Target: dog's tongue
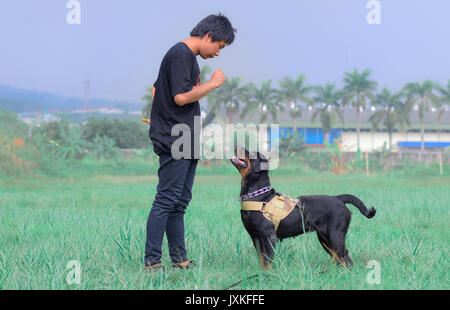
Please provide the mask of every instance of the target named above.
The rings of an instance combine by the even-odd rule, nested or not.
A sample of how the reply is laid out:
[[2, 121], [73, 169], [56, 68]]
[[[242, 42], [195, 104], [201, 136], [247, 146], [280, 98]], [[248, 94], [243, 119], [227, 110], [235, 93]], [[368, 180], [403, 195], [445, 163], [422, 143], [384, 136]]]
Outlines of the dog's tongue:
[[234, 158], [232, 159], [233, 163], [237, 164], [241, 166], [245, 166], [246, 164], [246, 163], [238, 158]]

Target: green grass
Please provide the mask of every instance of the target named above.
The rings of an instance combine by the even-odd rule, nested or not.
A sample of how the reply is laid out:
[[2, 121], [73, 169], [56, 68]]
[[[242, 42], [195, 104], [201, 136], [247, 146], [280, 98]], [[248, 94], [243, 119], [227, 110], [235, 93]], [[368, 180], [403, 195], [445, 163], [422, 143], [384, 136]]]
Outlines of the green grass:
[[[171, 270], [154, 274], [146, 274], [143, 267], [146, 220], [154, 198], [157, 181], [155, 167], [148, 174], [139, 176], [108, 175], [80, 176], [70, 178], [40, 177], [18, 180], [0, 178], [0, 289], [223, 289], [243, 280], [232, 289], [449, 289], [448, 263], [449, 235], [449, 191], [450, 177], [416, 178], [353, 175], [339, 176], [288, 169], [271, 172], [271, 183], [278, 191], [294, 196], [302, 194], [332, 194], [351, 193], [357, 195], [369, 206], [375, 206], [378, 215], [369, 220], [362, 216], [357, 209], [349, 205], [353, 215], [347, 239], [347, 245], [355, 266], [351, 271], [336, 266], [320, 246], [314, 233], [285, 240], [277, 245], [274, 267], [270, 272], [261, 270], [251, 241], [241, 222], [237, 198], [240, 186], [240, 175], [220, 170], [220, 176], [200, 167], [193, 189], [193, 199], [186, 214], [186, 241], [189, 257], [197, 262], [198, 268], [189, 271]], [[77, 259], [81, 264], [81, 284], [67, 285], [67, 262]], [[366, 266], [371, 259], [381, 264], [381, 285], [371, 285], [365, 280], [370, 269]], [[167, 245], [164, 240], [163, 264], [170, 268]]]

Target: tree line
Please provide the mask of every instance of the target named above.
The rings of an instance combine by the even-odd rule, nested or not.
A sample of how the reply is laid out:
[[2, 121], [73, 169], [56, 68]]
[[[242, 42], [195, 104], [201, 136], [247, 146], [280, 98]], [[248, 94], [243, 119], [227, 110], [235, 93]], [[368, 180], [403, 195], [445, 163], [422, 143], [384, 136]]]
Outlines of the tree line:
[[[228, 78], [222, 86], [210, 93], [207, 97], [208, 108], [207, 115], [225, 110], [227, 123], [233, 123], [238, 116], [241, 120], [251, 118], [256, 112], [259, 116], [259, 123], [265, 123], [270, 114], [273, 121], [277, 122], [280, 111], [288, 111], [293, 123], [293, 131], [296, 132], [298, 120], [305, 109], [313, 110], [312, 120], [319, 120], [324, 133], [325, 141], [328, 141], [329, 133], [335, 126], [337, 120], [344, 122], [345, 118], [343, 108], [349, 106], [356, 110], [356, 117], [357, 148], [360, 149], [360, 120], [361, 112], [368, 107], [369, 101], [374, 113], [369, 118], [373, 131], [383, 126], [389, 134], [389, 145], [391, 145], [393, 132], [397, 128], [405, 129], [410, 126], [412, 111], [417, 111], [420, 124], [421, 144], [421, 150], [424, 151], [424, 120], [426, 112], [437, 111], [436, 122], [441, 122], [445, 109], [450, 103], [450, 79], [445, 87], [430, 80], [406, 83], [401, 90], [394, 92], [387, 88], [377, 92], [378, 83], [371, 78], [371, 71], [367, 69], [361, 72], [354, 68], [354, 72], [344, 72], [343, 81], [344, 85], [342, 89], [338, 89], [335, 83], [327, 83], [323, 86], [307, 85], [305, 75], [301, 74], [294, 78], [286, 77], [279, 82], [280, 88], [272, 88], [272, 80], [262, 81], [258, 87], [252, 82], [244, 84], [243, 79], [239, 77]], [[152, 100], [149, 87], [147, 93], [142, 99], [146, 104], [143, 114], [148, 116], [151, 110]], [[207, 65], [201, 68], [201, 83], [206, 81], [206, 77], [212, 71]]]

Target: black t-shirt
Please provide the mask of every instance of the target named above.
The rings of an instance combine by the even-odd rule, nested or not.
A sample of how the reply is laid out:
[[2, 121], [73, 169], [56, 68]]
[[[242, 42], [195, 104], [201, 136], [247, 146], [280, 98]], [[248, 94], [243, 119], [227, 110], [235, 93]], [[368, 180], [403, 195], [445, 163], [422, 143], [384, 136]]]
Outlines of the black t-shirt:
[[[158, 77], [154, 84], [155, 92], [150, 116], [151, 122], [149, 133], [150, 138], [152, 142], [165, 152], [171, 152], [172, 144], [183, 135], [181, 133], [175, 132], [181, 136], [172, 136], [171, 133], [174, 126], [178, 124], [184, 124], [189, 127], [191, 134], [190, 156], [183, 155], [183, 158], [192, 159], [198, 159], [199, 141], [199, 131], [195, 139], [194, 122], [194, 116], [200, 116], [200, 109], [199, 102], [189, 103], [183, 106], [178, 106], [173, 99], [175, 95], [188, 92], [195, 86], [199, 85], [200, 77], [200, 71], [195, 55], [184, 42], [180, 42], [176, 44], [167, 52], [162, 61]], [[180, 150], [183, 150], [183, 145], [181, 145]]]

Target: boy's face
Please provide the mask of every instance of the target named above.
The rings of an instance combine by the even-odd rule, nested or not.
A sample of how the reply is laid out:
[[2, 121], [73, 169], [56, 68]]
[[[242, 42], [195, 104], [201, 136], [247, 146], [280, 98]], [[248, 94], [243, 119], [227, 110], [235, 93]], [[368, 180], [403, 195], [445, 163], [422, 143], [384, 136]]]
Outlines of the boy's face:
[[220, 50], [226, 46], [226, 42], [222, 41], [212, 42], [212, 38], [208, 32], [201, 40], [202, 42], [199, 53], [202, 58], [205, 59], [212, 58], [216, 56], [219, 56], [220, 52]]

